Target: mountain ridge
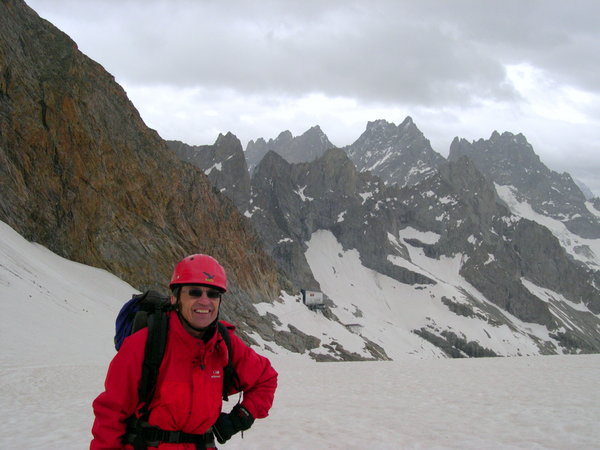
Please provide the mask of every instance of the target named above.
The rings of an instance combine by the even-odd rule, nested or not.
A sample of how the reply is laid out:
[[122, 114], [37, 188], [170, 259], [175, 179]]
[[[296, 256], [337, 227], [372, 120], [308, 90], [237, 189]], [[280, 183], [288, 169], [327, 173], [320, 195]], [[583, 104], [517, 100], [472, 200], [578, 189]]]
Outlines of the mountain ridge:
[[[113, 77], [78, 51], [74, 42], [37, 16], [21, 1], [0, 2], [0, 105], [0, 185], [0, 218], [28, 239], [39, 242], [64, 257], [106, 269], [136, 287], [149, 287], [168, 279], [174, 262], [188, 253], [201, 251], [218, 257], [231, 275], [231, 288], [223, 305], [223, 317], [239, 325], [240, 334], [252, 345], [307, 355], [316, 360], [396, 359], [408, 354], [447, 357], [600, 352], [599, 239], [595, 238], [597, 203], [583, 202], [568, 179], [543, 170], [522, 135], [497, 134], [479, 144], [495, 151], [476, 156], [472, 145], [459, 139], [451, 161], [435, 153], [410, 116], [397, 126], [381, 119], [370, 123], [355, 147], [336, 148], [316, 125], [298, 139], [285, 132], [279, 134], [286, 150], [304, 161], [290, 162], [271, 148], [253, 169], [233, 132], [219, 136], [213, 145], [191, 147], [181, 142], [166, 142], [146, 125]], [[538, 167], [541, 190], [527, 191], [527, 177], [500, 179], [485, 171], [486, 164], [505, 149], [526, 155], [517, 168]], [[300, 289], [322, 290], [326, 297], [320, 309], [312, 310], [302, 303]], [[553, 204], [544, 204], [543, 193], [552, 188], [564, 191]], [[538, 193], [540, 202], [536, 210], [532, 193]], [[366, 163], [360, 168], [349, 155], [355, 158]], [[572, 199], [566, 206], [559, 203], [561, 198]], [[575, 217], [584, 207], [589, 213]]]
[[568, 229], [581, 237], [596, 239], [600, 238], [600, 222], [585, 206], [586, 198], [569, 174], [559, 174], [546, 167], [522, 134], [515, 135], [508, 132], [500, 133], [494, 131], [489, 140], [480, 139], [471, 143], [463, 139], [455, 138], [450, 146], [449, 161], [464, 155], [470, 157], [481, 171], [491, 180], [501, 185], [508, 185], [516, 187], [520, 197], [528, 201], [535, 211], [563, 222]]
[[[322, 289], [323, 282], [314, 272], [306, 256], [315, 232], [328, 229], [344, 250], [357, 250], [364, 267], [418, 289], [437, 289], [436, 284], [446, 286], [448, 279], [439, 279], [414, 265], [413, 255], [416, 250], [431, 262], [463, 256], [456, 273], [468, 289], [459, 289], [458, 295], [438, 294], [437, 301], [459, 316], [474, 318], [494, 327], [506, 326], [529, 337], [542, 353], [589, 351], [598, 351], [600, 341], [595, 326], [600, 305], [598, 287], [597, 258], [592, 255], [584, 268], [563, 246], [564, 242], [544, 226], [514, 213], [506, 202], [504, 189], [498, 192], [499, 186], [470, 157], [454, 153], [451, 159], [426, 158], [432, 154], [427, 140], [407, 158], [411, 161], [434, 161], [427, 174], [412, 183], [389, 183], [367, 170], [361, 172], [347, 156], [347, 149], [331, 149], [312, 162], [290, 163], [271, 150], [253, 171], [251, 183], [252, 196], [246, 213], [263, 239], [265, 247], [296, 286]], [[443, 349], [449, 355], [491, 356], [501, 354], [436, 321], [412, 328], [413, 333]], [[389, 144], [378, 148], [390, 148], [389, 142], [401, 142], [403, 135], [397, 131], [408, 130], [414, 134], [416, 126], [409, 116], [399, 127], [382, 120], [370, 122], [367, 127], [370, 142]], [[534, 164], [542, 164], [524, 136], [493, 132], [491, 141], [497, 145], [507, 139], [515, 141], [514, 158], [504, 155], [521, 168]], [[413, 238], [401, 238], [407, 228], [436, 234], [435, 242], [423, 242]], [[524, 330], [515, 320], [548, 328], [547, 334], [541, 338]], [[582, 314], [552, 294], [540, 293], [539, 288], [562, 294], [589, 312]], [[334, 316], [340, 300], [336, 293], [328, 292]], [[565, 325], [564, 317], [572, 317], [581, 325], [580, 329]], [[550, 171], [540, 172], [542, 178], [553, 176]], [[488, 329], [491, 338], [498, 331]], [[368, 146], [361, 151], [373, 153]], [[507, 319], [507, 313], [516, 319]]]
[[249, 141], [246, 147], [245, 153], [248, 164], [249, 170], [253, 171], [260, 161], [269, 150], [275, 151], [285, 159], [290, 162], [308, 162], [322, 155], [328, 149], [334, 147], [322, 130], [318, 124], [306, 130], [302, 135], [294, 137], [290, 131], [286, 130], [282, 132], [274, 139], [270, 139], [267, 141], [263, 138]]

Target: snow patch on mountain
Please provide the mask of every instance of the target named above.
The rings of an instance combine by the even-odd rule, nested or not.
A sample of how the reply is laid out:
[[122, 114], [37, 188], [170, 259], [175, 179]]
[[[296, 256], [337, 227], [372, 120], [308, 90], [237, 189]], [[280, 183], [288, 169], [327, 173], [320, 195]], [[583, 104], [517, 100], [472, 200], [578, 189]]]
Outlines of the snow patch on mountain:
[[[273, 323], [275, 331], [289, 331], [290, 324], [304, 333], [318, 338], [321, 342], [321, 347], [312, 351], [317, 354], [329, 354], [324, 345], [334, 345], [338, 343], [343, 345], [345, 349], [359, 354], [364, 357], [369, 358], [370, 354], [364, 350], [364, 340], [352, 333], [340, 323], [331, 321], [324, 316], [321, 312], [308, 309], [301, 300], [300, 296], [292, 296], [282, 291], [279, 301], [272, 303], [261, 303], [254, 305], [261, 315], [269, 313], [275, 315], [278, 319]], [[280, 350], [275, 350], [274, 353], [280, 354]], [[272, 347], [272, 342], [266, 344]]]
[[309, 201], [313, 201], [315, 199], [304, 194], [304, 192], [307, 187], [306, 185], [293, 192], [295, 192], [299, 197], [300, 197], [303, 202]]
[[[505, 312], [498, 310], [460, 276], [459, 271], [464, 258], [461, 254], [436, 260], [425, 256], [421, 248], [414, 247], [405, 242], [410, 254], [410, 261], [393, 255], [389, 259], [396, 264], [427, 276], [437, 281], [436, 285], [410, 285], [401, 283], [364, 266], [361, 261], [360, 254], [354, 249], [344, 249], [331, 232], [322, 230], [314, 233], [307, 243], [306, 258], [322, 290], [335, 303], [332, 311], [342, 323], [356, 322], [362, 326], [361, 335], [383, 347], [391, 359], [400, 359], [410, 355], [418, 355], [422, 357], [445, 357], [443, 352], [415, 334], [414, 330], [426, 329], [434, 334], [440, 335], [444, 332], [452, 332], [469, 342], [473, 342], [500, 355], [535, 355], [540, 353], [535, 339], [552, 340], [546, 327], [537, 324], [525, 323]], [[474, 314], [470, 316], [459, 315], [452, 312], [441, 298], [451, 299], [452, 303], [470, 305]], [[494, 324], [489, 318], [489, 309], [510, 318], [514, 326]], [[435, 233], [422, 233], [410, 228], [405, 235], [413, 239], [416, 235], [433, 242], [436, 238]], [[473, 298], [481, 304], [481, 308], [473, 304]]]
[[[576, 303], [567, 299], [561, 294], [546, 288], [539, 286], [532, 282], [522, 277], [521, 283], [533, 294], [547, 303], [552, 304], [551, 312], [562, 322], [568, 321], [569, 313], [565, 314], [563, 311], [567, 308], [577, 311], [589, 314], [594, 314], [583, 302]], [[600, 317], [600, 313], [595, 315]]]
[[[600, 258], [600, 239], [587, 239], [570, 232], [562, 222], [545, 215], [542, 215], [534, 211], [532, 207], [528, 202], [519, 200], [516, 195], [516, 188], [512, 186], [495, 184], [496, 190], [499, 196], [507, 205], [514, 215], [539, 223], [549, 229], [559, 241], [562, 247], [574, 258], [588, 265], [597, 269], [599, 264], [597, 262]], [[589, 201], [585, 204], [592, 213], [594, 209]]]
[[213, 170], [218, 170], [216, 171], [222, 172], [222, 163], [218, 162], [220, 163], [217, 163], [212, 166], [204, 171], [204, 172], [207, 176], [210, 175]]
[[584, 203], [589, 212], [596, 216], [600, 218], [600, 210], [596, 209], [593, 204], [593, 203], [588, 201]]

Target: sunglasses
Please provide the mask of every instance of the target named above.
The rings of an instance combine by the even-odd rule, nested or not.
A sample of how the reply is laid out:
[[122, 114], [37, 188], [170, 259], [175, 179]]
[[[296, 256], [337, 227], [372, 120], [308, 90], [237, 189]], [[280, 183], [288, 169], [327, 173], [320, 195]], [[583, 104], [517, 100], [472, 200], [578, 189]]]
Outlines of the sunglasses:
[[218, 290], [210, 289], [204, 290], [200, 288], [193, 288], [189, 289], [188, 294], [191, 297], [198, 298], [202, 297], [203, 293], [206, 293], [206, 296], [210, 299], [216, 299], [221, 297], [221, 292], [217, 291]]

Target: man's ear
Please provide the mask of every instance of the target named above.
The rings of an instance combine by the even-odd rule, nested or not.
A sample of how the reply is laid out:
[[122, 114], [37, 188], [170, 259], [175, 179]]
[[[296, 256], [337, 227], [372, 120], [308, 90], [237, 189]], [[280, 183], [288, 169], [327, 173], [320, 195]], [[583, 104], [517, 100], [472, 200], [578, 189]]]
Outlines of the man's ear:
[[170, 301], [171, 305], [175, 305], [177, 301], [177, 298], [173, 295], [170, 296]]

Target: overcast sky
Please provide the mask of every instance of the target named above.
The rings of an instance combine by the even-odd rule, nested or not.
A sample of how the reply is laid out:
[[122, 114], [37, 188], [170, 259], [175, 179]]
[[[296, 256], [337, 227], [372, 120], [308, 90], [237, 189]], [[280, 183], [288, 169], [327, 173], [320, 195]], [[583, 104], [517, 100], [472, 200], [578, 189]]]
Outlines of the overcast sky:
[[600, 25], [600, 2], [593, 0], [408, 0], [341, 1], [331, 0], [226, 0], [25, 0], [35, 11], [71, 36], [83, 52], [106, 68], [122, 85], [148, 125], [166, 139], [177, 139], [192, 145], [213, 144], [219, 133], [233, 132], [245, 146], [250, 139], [275, 137], [286, 129], [297, 136], [318, 124], [336, 146], [350, 145], [362, 134], [368, 121], [383, 119], [398, 124], [410, 115], [436, 151], [447, 157], [452, 138], [488, 139], [493, 131], [523, 133], [546, 165], [552, 170], [569, 172], [600, 196]]

